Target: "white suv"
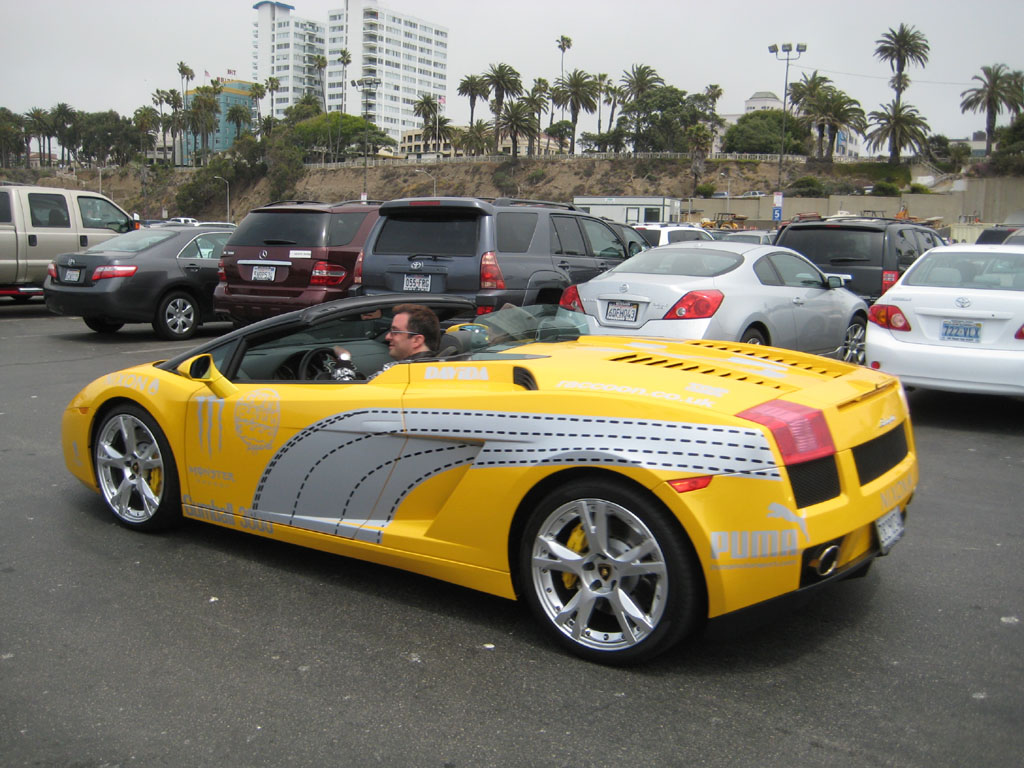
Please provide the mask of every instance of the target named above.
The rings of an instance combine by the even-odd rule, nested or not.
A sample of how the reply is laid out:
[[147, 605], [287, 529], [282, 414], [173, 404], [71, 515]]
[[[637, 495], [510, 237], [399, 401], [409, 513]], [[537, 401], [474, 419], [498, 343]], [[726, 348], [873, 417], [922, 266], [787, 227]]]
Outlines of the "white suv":
[[697, 225], [689, 223], [673, 223], [671, 224], [640, 224], [634, 225], [634, 229], [652, 246], [657, 246], [679, 242], [699, 240], [710, 240], [714, 239], [709, 233]]

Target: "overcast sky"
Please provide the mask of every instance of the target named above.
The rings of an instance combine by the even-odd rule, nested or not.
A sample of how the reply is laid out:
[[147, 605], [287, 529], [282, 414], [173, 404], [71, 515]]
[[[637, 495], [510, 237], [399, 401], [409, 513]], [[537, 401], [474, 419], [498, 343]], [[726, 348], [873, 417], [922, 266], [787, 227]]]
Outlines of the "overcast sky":
[[[984, 128], [984, 115], [959, 112], [960, 96], [983, 66], [1001, 62], [1013, 69], [1024, 69], [1024, 3], [1019, 0], [976, 0], [955, 5], [934, 0], [854, 0], [845, 3], [780, 0], [705, 2], [634, 0], [389, 0], [382, 4], [449, 28], [448, 114], [457, 125], [468, 121], [468, 100], [457, 96], [458, 81], [466, 74], [484, 72], [491, 63], [507, 62], [519, 71], [527, 88], [537, 76], [553, 81], [560, 73], [559, 35], [568, 35], [574, 42], [565, 57], [565, 68], [608, 74], [617, 81], [635, 62], [652, 66], [669, 85], [694, 93], [715, 82], [725, 91], [718, 108], [721, 114], [742, 112], [744, 100], [756, 91], [772, 91], [781, 97], [786, 66], [766, 50], [770, 43], [806, 43], [808, 50], [790, 65], [790, 83], [816, 68], [870, 111], [891, 100], [890, 68], [872, 56], [880, 34], [904, 21], [924, 33], [932, 47], [927, 68], [910, 67], [911, 84], [903, 100], [917, 107], [935, 132], [959, 139]], [[126, 116], [150, 102], [154, 89], [180, 88], [176, 62], [183, 60], [201, 77], [206, 70], [216, 77], [233, 68], [243, 80], [251, 76], [251, 24], [255, 18], [252, 0], [31, 0], [1, 0], [0, 46], [9, 65], [0, 90], [0, 105], [22, 113], [34, 107], [50, 108], [62, 101], [84, 112], [113, 109]], [[294, 15], [323, 22], [338, 0], [293, 0]], [[580, 130], [596, 130], [597, 116], [581, 116]]]

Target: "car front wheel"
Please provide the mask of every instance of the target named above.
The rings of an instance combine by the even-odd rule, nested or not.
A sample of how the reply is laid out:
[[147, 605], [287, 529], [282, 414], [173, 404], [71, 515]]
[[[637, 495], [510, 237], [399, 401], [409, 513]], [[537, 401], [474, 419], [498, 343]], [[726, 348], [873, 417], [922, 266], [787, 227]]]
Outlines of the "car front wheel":
[[692, 547], [676, 524], [656, 502], [607, 480], [574, 481], [546, 497], [526, 524], [520, 556], [523, 595], [537, 618], [555, 640], [579, 656], [602, 663], [619, 664], [636, 663], [666, 651], [693, 629], [702, 613], [704, 593]]
[[131, 528], [152, 530], [170, 526], [181, 520], [181, 505], [177, 472], [171, 450], [162, 430], [145, 410], [131, 403], [117, 407], [105, 415], [97, 431], [93, 449], [96, 475], [101, 494], [118, 521]]
[[865, 346], [866, 324], [862, 318], [856, 316], [850, 322], [846, 330], [843, 342], [839, 350], [839, 356], [841, 360], [859, 365], [863, 365], [865, 361]]
[[190, 338], [195, 334], [199, 324], [199, 309], [193, 297], [185, 292], [178, 291], [168, 294], [160, 303], [152, 324], [155, 331], [161, 338], [169, 340], [185, 340]]

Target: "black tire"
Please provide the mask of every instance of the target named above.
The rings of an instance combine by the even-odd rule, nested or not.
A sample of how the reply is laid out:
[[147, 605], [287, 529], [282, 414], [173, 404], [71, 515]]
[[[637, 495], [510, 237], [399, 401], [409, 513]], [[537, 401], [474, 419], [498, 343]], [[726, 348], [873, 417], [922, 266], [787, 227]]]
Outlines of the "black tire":
[[194, 297], [185, 291], [173, 291], [165, 296], [160, 302], [152, 323], [155, 332], [162, 338], [168, 340], [186, 340], [194, 336], [201, 322], [200, 309]]
[[110, 320], [102, 317], [84, 317], [83, 320], [87, 327], [96, 332], [102, 334], [111, 334], [116, 333], [119, 329], [123, 327], [124, 323]]
[[[522, 595], [551, 638], [578, 656], [601, 663], [621, 665], [644, 661], [666, 651], [692, 631], [705, 612], [705, 593], [695, 552], [678, 525], [656, 501], [608, 479], [573, 480], [547, 496], [537, 507], [525, 526], [519, 559]], [[601, 523], [596, 527], [608, 536], [589, 535], [583, 518]], [[645, 548], [627, 564], [617, 558], [641, 545]]]
[[119, 522], [127, 527], [140, 530], [155, 530], [170, 527], [180, 522], [182, 517], [179, 480], [173, 455], [163, 432], [149, 413], [140, 407], [130, 403], [116, 406], [102, 417], [93, 441], [93, 457], [98, 486], [106, 504]]
[[756, 328], [751, 327], [751, 328], [746, 329], [740, 339], [740, 343], [763, 345], [767, 343], [764, 334]]
[[866, 360], [865, 353], [866, 321], [859, 315], [851, 319], [846, 330], [843, 341], [838, 351], [838, 356], [840, 360], [862, 366]]

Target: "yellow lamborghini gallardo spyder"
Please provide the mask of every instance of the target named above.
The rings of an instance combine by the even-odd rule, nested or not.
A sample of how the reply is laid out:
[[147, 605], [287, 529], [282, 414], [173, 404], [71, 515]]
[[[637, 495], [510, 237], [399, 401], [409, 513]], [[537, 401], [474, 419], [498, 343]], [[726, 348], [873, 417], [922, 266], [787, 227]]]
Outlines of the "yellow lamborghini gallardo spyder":
[[[467, 300], [440, 295], [394, 294], [345, 299], [262, 321], [208, 342], [176, 358], [111, 373], [91, 383], [72, 399], [62, 418], [63, 449], [70, 472], [101, 495], [119, 522], [134, 529], [163, 528], [185, 517], [311, 548], [393, 566], [527, 603], [554, 640], [591, 661], [621, 664], [649, 659], [711, 621], [864, 571], [903, 535], [906, 510], [919, 476], [905, 396], [897, 379], [856, 365], [771, 347], [725, 342], [587, 336], [577, 314], [552, 305], [509, 307], [483, 314]], [[413, 301], [436, 312], [442, 333], [434, 355], [397, 362], [390, 360], [387, 341], [395, 306]]]

